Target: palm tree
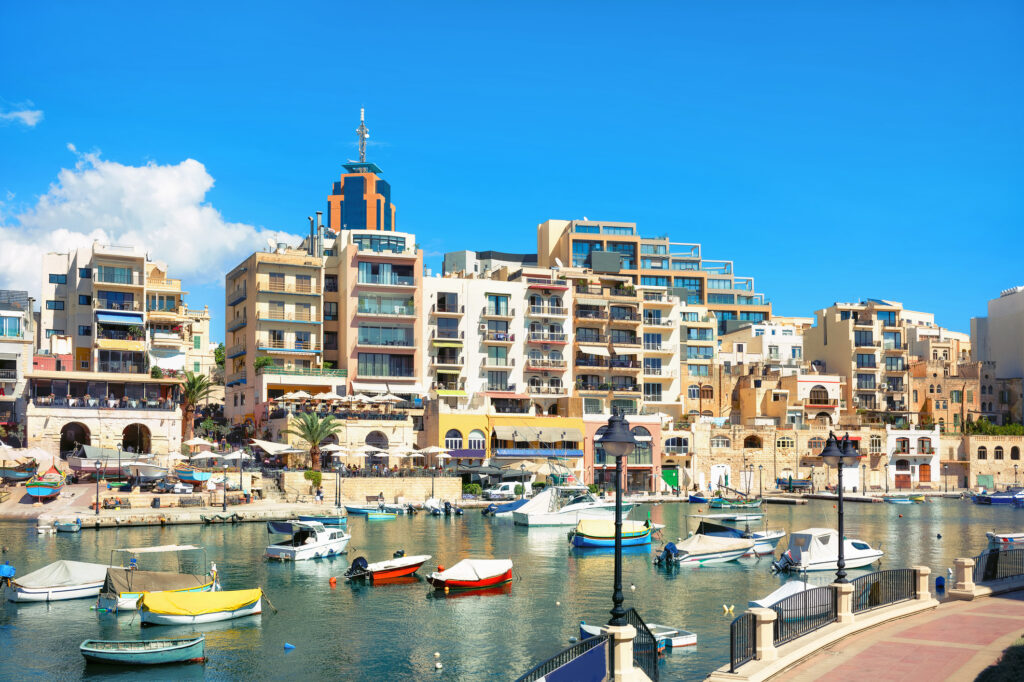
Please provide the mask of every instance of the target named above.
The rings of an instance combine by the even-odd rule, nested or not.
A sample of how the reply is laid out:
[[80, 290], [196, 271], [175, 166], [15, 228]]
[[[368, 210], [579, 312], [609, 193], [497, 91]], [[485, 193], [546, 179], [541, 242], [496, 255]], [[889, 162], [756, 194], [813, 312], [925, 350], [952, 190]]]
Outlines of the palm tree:
[[182, 442], [189, 440], [193, 437], [194, 416], [199, 404], [211, 394], [212, 386], [207, 376], [186, 371], [181, 385], [182, 433]]
[[298, 413], [294, 418], [289, 428], [282, 432], [297, 437], [308, 443], [312, 470], [321, 471], [320, 458], [320, 444], [326, 439], [340, 431], [342, 426], [331, 414], [322, 419], [313, 413]]

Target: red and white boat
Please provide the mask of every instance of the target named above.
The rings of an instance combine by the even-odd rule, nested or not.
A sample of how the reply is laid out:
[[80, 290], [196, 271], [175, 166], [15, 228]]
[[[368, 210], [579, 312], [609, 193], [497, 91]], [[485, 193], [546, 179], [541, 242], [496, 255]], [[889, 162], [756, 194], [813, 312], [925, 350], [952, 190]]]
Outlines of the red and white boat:
[[426, 555], [403, 556], [400, 552], [396, 556], [389, 560], [369, 564], [364, 557], [357, 557], [345, 574], [346, 579], [351, 580], [367, 579], [377, 582], [412, 575], [432, 556]]
[[469, 590], [486, 588], [501, 585], [511, 581], [513, 564], [511, 560], [491, 560], [464, 559], [445, 571], [444, 566], [438, 566], [438, 570], [427, 577], [428, 582], [437, 590]]

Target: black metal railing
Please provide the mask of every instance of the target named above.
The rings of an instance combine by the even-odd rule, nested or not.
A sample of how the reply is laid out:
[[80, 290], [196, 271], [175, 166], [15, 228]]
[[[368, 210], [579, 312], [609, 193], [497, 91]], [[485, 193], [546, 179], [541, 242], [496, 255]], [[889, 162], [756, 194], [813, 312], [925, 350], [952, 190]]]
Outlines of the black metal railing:
[[750, 612], [742, 614], [733, 620], [730, 627], [730, 672], [734, 674], [740, 666], [754, 659], [756, 650], [756, 616]]
[[779, 601], [771, 607], [777, 614], [773, 629], [774, 646], [779, 646], [826, 626], [836, 621], [838, 603], [836, 590], [830, 586], [805, 590]]
[[1024, 575], [1024, 549], [996, 549], [983, 551], [975, 560], [975, 565], [973, 571], [973, 581], [977, 583], [1005, 579]]
[[859, 577], [851, 581], [853, 588], [853, 613], [859, 613], [896, 603], [917, 598], [917, 577], [915, 569], [895, 569], [875, 572]]
[[[579, 657], [599, 647], [603, 647], [607, 653], [610, 642], [610, 635], [602, 634], [584, 639], [564, 649], [557, 654], [539, 664], [519, 678], [516, 682], [534, 682], [542, 679], [551, 673], [570, 664]], [[607, 662], [609, 658], [606, 653], [603, 660]]]
[[636, 629], [636, 633], [633, 643], [633, 664], [642, 670], [652, 682], [658, 682], [659, 677], [658, 662], [658, 642], [636, 610], [631, 607], [626, 613], [626, 621]]

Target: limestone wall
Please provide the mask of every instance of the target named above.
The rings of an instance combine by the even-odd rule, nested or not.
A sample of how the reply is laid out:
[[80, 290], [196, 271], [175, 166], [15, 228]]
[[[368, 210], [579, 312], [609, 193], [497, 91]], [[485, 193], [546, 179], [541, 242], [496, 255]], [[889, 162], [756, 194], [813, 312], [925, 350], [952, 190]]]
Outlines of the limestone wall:
[[[395, 502], [401, 497], [407, 502], [421, 502], [430, 497], [432, 479], [434, 486], [434, 496], [440, 499], [454, 501], [462, 498], [462, 482], [460, 478], [452, 477], [396, 477], [392, 478], [378, 477], [363, 478], [359, 477], [341, 477], [341, 496], [343, 502], [363, 504], [367, 496], [377, 495], [383, 491], [386, 502]], [[304, 472], [283, 472], [284, 491], [287, 499], [292, 500], [296, 494], [308, 495], [313, 491], [310, 482], [304, 478]], [[323, 472], [322, 485], [326, 502], [333, 502], [335, 495], [336, 476], [330, 472]]]
[[55, 455], [59, 454], [61, 430], [66, 424], [77, 423], [84, 425], [89, 431], [91, 445], [108, 448], [116, 448], [122, 441], [124, 429], [131, 424], [141, 424], [150, 431], [150, 452], [159, 455], [180, 451], [181, 431], [181, 415], [179, 410], [144, 410], [88, 408], [70, 409], [30, 405], [27, 410], [27, 435], [29, 447], [39, 447]]

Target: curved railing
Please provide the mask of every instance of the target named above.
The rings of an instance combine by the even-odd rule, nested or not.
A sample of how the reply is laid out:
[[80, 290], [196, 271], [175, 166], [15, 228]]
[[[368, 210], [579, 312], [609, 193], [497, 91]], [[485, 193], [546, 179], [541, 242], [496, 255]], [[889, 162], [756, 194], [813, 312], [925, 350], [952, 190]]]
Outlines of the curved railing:
[[598, 647], [602, 647], [604, 651], [603, 661], [606, 667], [605, 671], [607, 675], [608, 649], [610, 641], [610, 636], [605, 634], [586, 638], [564, 649], [555, 655], [539, 664], [515, 681], [518, 682], [534, 682], [542, 679], [554, 671], [569, 665], [577, 659]]
[[917, 598], [917, 577], [915, 569], [895, 569], [875, 572], [859, 577], [851, 581], [854, 589], [852, 597], [853, 601], [852, 609], [855, 614], [896, 603]]

